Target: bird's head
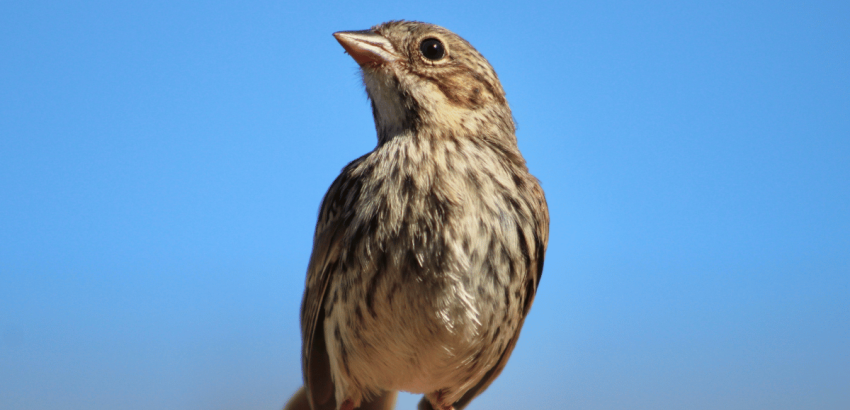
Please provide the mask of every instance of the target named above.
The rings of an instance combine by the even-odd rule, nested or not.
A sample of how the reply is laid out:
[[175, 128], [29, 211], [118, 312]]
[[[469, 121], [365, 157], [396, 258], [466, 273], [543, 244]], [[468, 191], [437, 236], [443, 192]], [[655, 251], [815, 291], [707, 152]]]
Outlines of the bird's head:
[[464, 39], [441, 27], [421, 22], [391, 21], [363, 31], [343, 31], [334, 33], [335, 37], [360, 66], [367, 93], [372, 102], [373, 113], [380, 145], [398, 136], [407, 134], [435, 138], [445, 137], [448, 133], [455, 137], [472, 137], [483, 134], [515, 141], [514, 133], [515, 127], [502, 87], [495, 72], [485, 58]]

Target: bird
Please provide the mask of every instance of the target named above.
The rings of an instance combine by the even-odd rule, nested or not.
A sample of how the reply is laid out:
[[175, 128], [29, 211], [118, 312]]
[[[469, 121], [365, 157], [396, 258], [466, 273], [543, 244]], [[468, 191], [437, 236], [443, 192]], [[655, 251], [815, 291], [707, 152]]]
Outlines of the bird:
[[549, 216], [545, 195], [538, 180], [531, 175], [517, 145], [516, 126], [501, 84], [492, 66], [470, 43], [443, 27], [422, 22], [399, 20], [383, 23], [366, 30], [337, 32], [332, 34], [358, 65], [372, 109], [377, 137], [376, 148], [346, 165], [325, 194], [320, 206], [301, 309], [303, 387], [287, 402], [286, 410], [365, 410], [392, 409], [398, 391], [424, 394], [419, 410], [461, 410], [484, 391], [503, 370], [514, 348], [540, 282], [549, 233]]

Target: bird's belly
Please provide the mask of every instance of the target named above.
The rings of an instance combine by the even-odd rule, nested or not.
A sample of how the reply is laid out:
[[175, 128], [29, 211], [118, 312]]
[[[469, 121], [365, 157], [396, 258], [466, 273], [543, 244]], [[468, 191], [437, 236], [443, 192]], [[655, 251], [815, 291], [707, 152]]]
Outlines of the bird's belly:
[[489, 347], [481, 336], [488, 331], [482, 327], [482, 315], [476, 301], [467, 295], [457, 295], [458, 287], [440, 291], [419, 288], [415, 283], [383, 292], [378, 292], [371, 309], [367, 306], [362, 306], [359, 313], [355, 310], [340, 318], [332, 326], [338, 325], [346, 330], [340, 334], [352, 336], [342, 340], [351, 378], [359, 385], [384, 390], [398, 390], [416, 393], [428, 393], [451, 386], [465, 385], [473, 378], [480, 379], [484, 363], [477, 360]]
[[384, 343], [364, 343], [356, 347], [363, 358], [360, 374], [371, 373], [371, 380], [363, 380], [367, 383], [386, 390], [399, 390], [415, 393], [427, 393], [447, 387], [463, 384], [470, 375], [470, 358], [479, 354], [481, 348], [475, 341], [451, 332], [446, 328], [436, 330], [421, 323], [408, 323], [407, 327], [388, 326], [383, 333], [393, 335], [384, 339]]

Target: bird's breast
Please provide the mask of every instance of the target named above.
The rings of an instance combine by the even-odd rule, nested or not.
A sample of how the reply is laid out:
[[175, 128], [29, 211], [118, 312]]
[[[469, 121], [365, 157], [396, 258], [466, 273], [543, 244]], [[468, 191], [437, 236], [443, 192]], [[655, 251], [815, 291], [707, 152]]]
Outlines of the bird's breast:
[[518, 325], [507, 318], [520, 316], [525, 292], [524, 282], [516, 279], [524, 263], [518, 240], [519, 212], [513, 203], [522, 201], [500, 193], [498, 188], [516, 183], [503, 167], [493, 167], [488, 153], [476, 152], [460, 141], [434, 149], [429, 141], [413, 145], [409, 141], [392, 149], [377, 150], [353, 171], [362, 173], [364, 183], [353, 200], [341, 256], [340, 273], [332, 284], [326, 299], [326, 311], [332, 311], [325, 323], [329, 355], [357, 386], [418, 392], [429, 392], [449, 386], [467, 386], [479, 379], [495, 362]]

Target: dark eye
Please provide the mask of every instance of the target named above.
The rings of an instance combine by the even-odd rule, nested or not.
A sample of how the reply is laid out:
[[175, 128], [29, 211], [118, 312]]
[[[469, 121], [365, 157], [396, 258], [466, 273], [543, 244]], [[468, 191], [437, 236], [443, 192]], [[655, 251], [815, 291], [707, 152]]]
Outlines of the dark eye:
[[420, 51], [422, 55], [429, 59], [434, 61], [439, 60], [443, 58], [445, 54], [445, 49], [443, 44], [438, 40], [434, 38], [429, 38], [422, 41], [420, 45]]

